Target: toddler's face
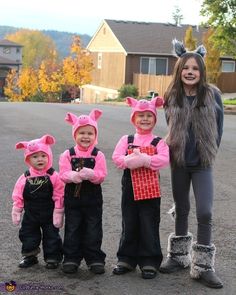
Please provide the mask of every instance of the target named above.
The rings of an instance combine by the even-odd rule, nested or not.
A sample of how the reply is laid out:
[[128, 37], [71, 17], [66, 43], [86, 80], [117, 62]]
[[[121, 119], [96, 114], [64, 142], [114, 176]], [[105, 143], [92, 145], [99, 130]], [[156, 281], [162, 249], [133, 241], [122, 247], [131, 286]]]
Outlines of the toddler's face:
[[137, 128], [142, 130], [145, 131], [152, 130], [155, 125], [156, 119], [155, 121], [155, 117], [153, 113], [149, 111], [145, 111], [141, 112], [136, 112], [134, 116], [134, 123]]
[[40, 171], [46, 168], [48, 164], [48, 157], [46, 153], [42, 152], [36, 152], [28, 157], [29, 164], [35, 169]]
[[95, 129], [93, 126], [87, 125], [85, 126], [79, 127], [77, 131], [76, 130], [75, 139], [77, 144], [86, 149], [93, 144], [96, 138], [96, 134]]

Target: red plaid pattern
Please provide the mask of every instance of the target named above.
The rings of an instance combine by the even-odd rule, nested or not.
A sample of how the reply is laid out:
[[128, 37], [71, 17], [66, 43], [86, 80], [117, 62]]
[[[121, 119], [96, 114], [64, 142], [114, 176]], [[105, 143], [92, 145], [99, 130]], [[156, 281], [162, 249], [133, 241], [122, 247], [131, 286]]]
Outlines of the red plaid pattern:
[[[134, 196], [134, 200], [138, 201], [139, 200], [143, 200], [157, 198], [161, 196], [160, 190], [159, 179], [159, 171], [154, 171], [148, 168], [141, 167], [133, 170], [131, 170], [131, 175], [133, 190]], [[140, 152], [145, 153], [149, 155], [153, 155], [157, 152], [156, 151], [155, 147], [151, 146], [147, 146], [149, 147], [141, 147], [139, 148]], [[129, 148], [131, 149], [128, 149], [128, 154], [134, 153], [133, 152], [133, 148]]]

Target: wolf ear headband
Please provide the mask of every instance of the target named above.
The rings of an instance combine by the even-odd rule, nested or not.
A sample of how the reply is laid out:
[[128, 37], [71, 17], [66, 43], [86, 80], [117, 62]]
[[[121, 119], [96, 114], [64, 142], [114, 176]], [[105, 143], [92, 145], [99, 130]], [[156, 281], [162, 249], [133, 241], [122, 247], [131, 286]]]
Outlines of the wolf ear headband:
[[195, 53], [199, 55], [200, 55], [203, 59], [206, 54], [206, 48], [202, 45], [198, 46], [194, 51], [187, 51], [184, 46], [184, 44], [176, 39], [175, 38], [172, 42], [174, 51], [175, 53], [178, 57], [182, 57], [185, 54], [190, 52]]

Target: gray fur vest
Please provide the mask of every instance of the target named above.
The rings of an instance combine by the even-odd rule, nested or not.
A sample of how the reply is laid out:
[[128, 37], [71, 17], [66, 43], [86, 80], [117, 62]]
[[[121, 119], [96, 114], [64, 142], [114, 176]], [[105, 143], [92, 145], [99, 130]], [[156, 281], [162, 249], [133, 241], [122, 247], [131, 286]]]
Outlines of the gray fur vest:
[[217, 141], [218, 134], [217, 130], [216, 107], [216, 103], [213, 92], [210, 92], [205, 99], [205, 105], [201, 107], [196, 107], [197, 99], [196, 97], [191, 105], [186, 97], [183, 98], [183, 108], [178, 106], [174, 97], [169, 100], [169, 104], [165, 109], [169, 130], [166, 139], [166, 141], [170, 148], [171, 154], [171, 161], [172, 165], [183, 166], [185, 165], [185, 148], [188, 137], [188, 131], [190, 127], [190, 123], [194, 134], [196, 143], [196, 148], [199, 154], [201, 166], [206, 167], [211, 166], [218, 150]]

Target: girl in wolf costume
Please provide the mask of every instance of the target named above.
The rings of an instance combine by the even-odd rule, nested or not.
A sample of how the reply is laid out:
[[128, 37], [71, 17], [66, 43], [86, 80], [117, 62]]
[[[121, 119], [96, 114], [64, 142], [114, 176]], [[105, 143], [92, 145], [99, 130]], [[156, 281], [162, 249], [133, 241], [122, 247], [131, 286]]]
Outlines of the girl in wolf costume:
[[[169, 235], [167, 252], [168, 251], [167, 259], [161, 266], [160, 271], [164, 273], [170, 273], [191, 266], [190, 274], [193, 279], [196, 279], [208, 286], [214, 288], [220, 288], [224, 286], [215, 273], [214, 266], [214, 260], [216, 248], [211, 239], [212, 225], [213, 183], [212, 167], [221, 141], [223, 126], [223, 107], [219, 90], [206, 82], [206, 72], [203, 58], [206, 52], [205, 48], [201, 45], [194, 52], [187, 52], [182, 42], [175, 40], [173, 41], [175, 52], [179, 57], [174, 70], [173, 79], [166, 92], [164, 97], [165, 101], [164, 107], [169, 130], [166, 140], [170, 147], [172, 188], [175, 205], [175, 233]], [[190, 209], [189, 193], [191, 183], [193, 188], [196, 204], [196, 212], [198, 225], [197, 232], [197, 241], [192, 244], [192, 234], [188, 232], [188, 217]], [[189, 254], [192, 249], [192, 258]]]

